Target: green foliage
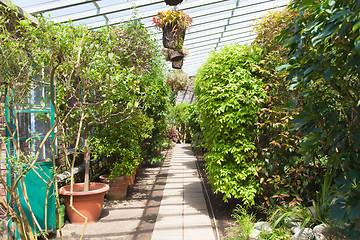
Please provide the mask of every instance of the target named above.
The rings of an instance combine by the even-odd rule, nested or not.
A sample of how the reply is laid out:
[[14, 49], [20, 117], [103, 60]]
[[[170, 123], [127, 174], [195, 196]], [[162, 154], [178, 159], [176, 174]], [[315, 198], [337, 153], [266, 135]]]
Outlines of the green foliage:
[[[227, 240], [244, 240], [255, 239], [251, 236], [254, 232], [253, 228], [256, 222], [256, 219], [254, 213], [249, 213], [245, 208], [240, 205], [236, 205], [238, 206], [234, 209], [233, 217], [236, 222], [236, 226], [229, 229], [227, 231], [231, 235], [225, 239]], [[288, 240], [292, 239], [292, 235], [289, 229], [283, 224], [278, 224], [275, 226], [273, 221], [270, 218], [269, 221], [272, 229], [267, 231], [261, 231], [259, 235], [255, 238], [261, 240]]]
[[202, 67], [198, 73], [195, 84], [197, 100], [197, 108], [200, 118], [200, 125], [204, 135], [204, 145], [207, 151], [205, 155], [206, 167], [213, 190], [224, 194], [224, 200], [233, 197], [242, 199], [245, 204], [254, 204], [254, 198], [261, 190], [258, 175], [259, 167], [258, 165], [256, 143], [259, 133], [256, 125], [261, 103], [265, 97], [265, 92], [260, 81], [256, 76], [257, 69], [256, 64], [259, 59], [258, 54], [258, 49], [245, 46], [232, 45], [224, 47], [221, 51], [212, 53], [207, 61]]
[[91, 143], [91, 148], [93, 157], [101, 157], [104, 162], [108, 162], [110, 165], [110, 178], [125, 175], [131, 175], [139, 164], [143, 161], [144, 147], [145, 149], [144, 143], [147, 139], [151, 138], [151, 134], [154, 127], [153, 124], [153, 120], [142, 114], [137, 114], [122, 122], [117, 122], [116, 118], [111, 121], [96, 128], [90, 141]]
[[235, 219], [236, 223], [236, 227], [232, 228], [231, 231], [233, 232], [229, 238], [225, 238], [228, 240], [249, 240], [255, 223], [255, 215], [253, 214], [249, 214], [245, 208], [240, 205], [237, 205], [235, 209], [233, 211], [232, 217]]
[[[10, 99], [8, 106], [11, 114], [15, 106], [18, 106], [28, 99], [28, 93], [40, 84], [45, 84], [51, 89], [56, 86], [56, 96], [51, 90], [46, 101], [53, 101], [55, 116], [54, 128], [61, 150], [58, 155], [67, 164], [66, 148], [75, 147], [74, 159], [67, 166], [73, 169], [76, 157], [80, 152], [84, 152], [85, 162], [90, 163], [90, 147], [94, 147], [94, 154], [117, 154], [127, 161], [118, 162], [113, 168], [114, 174], [133, 171], [132, 168], [142, 160], [142, 142], [149, 139], [151, 146], [155, 145], [153, 139], [162, 139], [168, 111], [168, 89], [163, 82], [164, 76], [162, 70], [163, 64], [156, 45], [145, 27], [138, 21], [130, 21], [116, 28], [105, 28], [96, 32], [88, 30], [83, 26], [76, 26], [72, 24], [57, 24], [41, 20], [39, 25], [35, 26], [25, 20], [17, 20], [16, 13], [10, 11], [1, 5], [0, 26], [1, 57], [0, 61], [1, 91], [2, 95], [7, 92]], [[20, 215], [3, 201], [3, 205], [16, 223], [22, 238], [35, 239], [25, 216], [19, 207]], [[34, 162], [38, 155], [24, 152], [20, 145], [15, 150], [21, 163]], [[11, 195], [11, 202], [15, 201], [19, 206], [17, 193], [7, 189]], [[32, 169], [30, 165], [13, 184], [19, 183], [25, 172]], [[101, 135], [101, 128], [107, 131], [108, 135]], [[36, 118], [46, 121], [39, 113]], [[2, 185], [7, 186], [4, 179], [0, 178]], [[17, 134], [11, 133], [15, 143]], [[53, 148], [52, 156], [57, 155]], [[106, 152], [106, 145], [110, 151]], [[75, 181], [72, 175], [71, 182]], [[90, 134], [93, 138], [89, 139]]]
[[188, 109], [188, 117], [187, 122], [186, 124], [189, 128], [191, 139], [191, 145], [193, 149], [200, 151], [202, 151], [204, 146], [203, 139], [203, 134], [201, 130], [200, 123], [199, 115], [196, 109], [196, 105], [191, 103]]
[[166, 77], [165, 84], [170, 87], [172, 91], [175, 91], [184, 90], [188, 84], [190, 80], [187, 74], [181, 70], [172, 70]]
[[[292, 9], [297, 9], [300, 15], [297, 20], [288, 31], [283, 34], [282, 38], [290, 50], [287, 64], [282, 66], [279, 70], [286, 69], [288, 73], [288, 80], [291, 81], [290, 87], [302, 92], [302, 102], [303, 110], [295, 116], [293, 123], [297, 126], [293, 129], [305, 132], [305, 137], [300, 150], [310, 161], [319, 155], [328, 156], [326, 164], [327, 172], [325, 177], [327, 185], [322, 192], [329, 197], [329, 201], [322, 201], [326, 203], [331, 202], [332, 197], [342, 196], [330, 208], [330, 218], [348, 234], [353, 239], [358, 239], [360, 235], [360, 193], [359, 189], [360, 173], [360, 167], [358, 161], [360, 141], [359, 106], [360, 98], [359, 71], [360, 55], [359, 3], [355, 1], [335, 1], [331, 0], [321, 1], [295, 1], [290, 5]], [[334, 186], [330, 185], [332, 177], [336, 182]]]
[[312, 200], [316, 198], [316, 191], [319, 191], [321, 185], [324, 180], [323, 176], [325, 172], [324, 161], [319, 161], [323, 156], [316, 156], [316, 162], [306, 162], [304, 158], [298, 152], [303, 134], [301, 131], [291, 131], [292, 126], [291, 120], [296, 113], [301, 110], [301, 106], [297, 103], [301, 97], [297, 91], [288, 89], [289, 82], [285, 73], [279, 73], [274, 70], [285, 61], [286, 55], [289, 49], [277, 41], [282, 30], [286, 30], [290, 24], [292, 24], [298, 16], [296, 12], [285, 8], [267, 13], [263, 18], [258, 21], [255, 27], [256, 35], [255, 45], [261, 47], [261, 60], [258, 65], [260, 74], [259, 76], [265, 84], [265, 88], [268, 96], [263, 103], [259, 119], [259, 125], [261, 132], [258, 148], [259, 158], [263, 159], [264, 164], [260, 173], [262, 185], [264, 189], [263, 194], [260, 200], [269, 206], [274, 204], [291, 205], [303, 203], [309, 204]]
[[191, 26], [192, 20], [192, 18], [188, 15], [183, 12], [184, 11], [179, 11], [175, 9], [164, 11], [158, 13], [152, 20], [156, 28], [161, 29], [169, 26], [172, 29], [180, 28], [181, 29], [187, 29]]
[[174, 113], [175, 123], [178, 135], [179, 138], [181, 142], [185, 142], [186, 140], [190, 138], [190, 133], [188, 128], [186, 124], [187, 123], [188, 115], [188, 109], [190, 105], [189, 103], [180, 103], [174, 107]]

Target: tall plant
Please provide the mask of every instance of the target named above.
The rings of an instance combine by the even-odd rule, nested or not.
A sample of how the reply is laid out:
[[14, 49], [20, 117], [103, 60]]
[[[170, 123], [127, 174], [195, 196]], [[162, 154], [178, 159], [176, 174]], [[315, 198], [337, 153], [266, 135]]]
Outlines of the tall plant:
[[[49, 138], [53, 134], [59, 119], [55, 119], [54, 125], [50, 127], [50, 116], [44, 113], [37, 113], [34, 117], [37, 123], [41, 123], [42, 127], [42, 132], [31, 131], [29, 128], [28, 115], [27, 110], [36, 108], [40, 109], [49, 103], [54, 96], [51, 90], [53, 86], [51, 82], [42, 78], [42, 71], [38, 71], [32, 52], [39, 47], [36, 36], [40, 34], [40, 29], [32, 24], [29, 20], [20, 18], [11, 6], [7, 7], [0, 5], [0, 29], [0, 49], [1, 55], [0, 59], [1, 99], [6, 99], [5, 103], [1, 103], [1, 113], [4, 118], [6, 113], [5, 131], [8, 137], [1, 137], [1, 144], [7, 144], [7, 156], [6, 163], [8, 171], [6, 180], [4, 175], [0, 176], [0, 181], [8, 195], [7, 199], [0, 196], [0, 204], [6, 211], [11, 220], [16, 226], [18, 235], [23, 239], [36, 239], [39, 231], [46, 239], [47, 223], [47, 217], [45, 217], [45, 226], [43, 226], [31, 208], [25, 176], [31, 172], [36, 174], [39, 178], [47, 187], [46, 196], [50, 195], [49, 187], [54, 185], [55, 179], [45, 176], [41, 166], [39, 164], [38, 159], [43, 160], [50, 157], [54, 163], [55, 152], [53, 146], [54, 141]], [[47, 90], [44, 98], [40, 99], [33, 94], [34, 99], [31, 99], [30, 94], [35, 92], [36, 89], [42, 89], [45, 85]], [[48, 207], [45, 199], [44, 211], [46, 214]], [[45, 146], [47, 147], [47, 152], [43, 154]]]
[[[359, 11], [360, 7], [358, 1], [334, 1], [330, 0], [320, 1], [312, 0], [308, 1], [293, 1], [290, 7], [299, 11], [299, 17], [288, 31], [284, 32], [282, 38], [289, 49], [288, 63], [281, 68], [288, 70], [288, 78], [291, 82], [290, 87], [297, 89], [303, 93], [303, 110], [293, 119], [298, 128], [306, 133], [300, 150], [307, 158], [312, 159], [319, 154], [327, 157], [326, 165], [327, 169], [322, 194], [323, 207], [327, 208], [333, 197], [338, 199], [330, 207], [330, 217], [338, 226], [342, 226], [345, 233], [357, 240], [360, 236], [360, 193], [359, 189], [360, 183], [359, 148], [360, 144], [359, 105], [360, 98], [359, 71], [360, 56]], [[336, 184], [331, 184], [333, 179]]]
[[234, 197], [242, 199], [245, 204], [254, 204], [254, 196], [260, 192], [260, 183], [258, 177], [259, 166], [258, 165], [256, 144], [259, 133], [256, 124], [261, 103], [265, 97], [265, 93], [262, 83], [256, 76], [257, 69], [256, 65], [259, 59], [258, 49], [245, 46], [232, 45], [224, 47], [221, 51], [212, 53], [207, 61], [198, 72], [195, 83], [195, 89], [197, 100], [197, 109], [199, 113], [200, 125], [204, 135], [204, 145], [207, 151], [205, 155], [206, 167], [213, 190], [224, 194], [224, 200]]

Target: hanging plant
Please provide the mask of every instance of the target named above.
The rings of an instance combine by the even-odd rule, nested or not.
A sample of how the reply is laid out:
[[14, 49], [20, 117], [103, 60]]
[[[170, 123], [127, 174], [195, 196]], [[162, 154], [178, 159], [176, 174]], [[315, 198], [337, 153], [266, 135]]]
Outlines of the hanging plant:
[[172, 68], [175, 69], [182, 69], [183, 63], [183, 59], [180, 59], [182, 60], [172, 62]]
[[163, 44], [165, 48], [178, 49], [182, 49], [183, 44], [185, 36], [185, 31], [191, 26], [192, 20], [190, 16], [186, 14], [182, 11], [174, 10], [168, 10], [159, 13], [153, 17], [153, 22], [156, 28], [163, 31]]
[[182, 49], [174, 49], [166, 48], [162, 49], [161, 53], [164, 55], [167, 61], [172, 61], [170, 62], [178, 61], [182, 60], [189, 52], [188, 51], [184, 46]]
[[171, 6], [175, 6], [181, 3], [183, 0], [165, 0], [165, 2], [166, 4]]
[[171, 61], [172, 63], [172, 68], [177, 69], [181, 69], [183, 64], [183, 60], [189, 53], [189, 52], [186, 47], [184, 47], [180, 50], [176, 49], [172, 49], [166, 48], [162, 49], [162, 53], [165, 57], [167, 61]]

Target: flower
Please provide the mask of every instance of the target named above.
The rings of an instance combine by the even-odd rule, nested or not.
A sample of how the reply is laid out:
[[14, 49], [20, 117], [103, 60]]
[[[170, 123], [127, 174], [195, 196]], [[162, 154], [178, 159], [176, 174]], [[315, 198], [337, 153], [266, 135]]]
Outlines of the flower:
[[190, 16], [186, 14], [182, 11], [174, 10], [168, 10], [166, 11], [160, 12], [155, 16], [153, 17], [152, 21], [156, 28], [160, 30], [168, 26], [171, 26], [174, 31], [177, 28], [183, 29], [187, 29], [191, 26], [192, 20]]

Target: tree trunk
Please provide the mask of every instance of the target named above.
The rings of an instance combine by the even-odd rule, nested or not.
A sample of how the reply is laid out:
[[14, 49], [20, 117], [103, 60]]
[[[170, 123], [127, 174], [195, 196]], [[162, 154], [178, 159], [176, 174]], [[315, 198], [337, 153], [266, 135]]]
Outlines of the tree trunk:
[[90, 189], [89, 173], [90, 169], [90, 150], [88, 145], [89, 145], [87, 137], [87, 133], [85, 133], [84, 136], [84, 156], [85, 168], [84, 185], [84, 192], [89, 191]]

